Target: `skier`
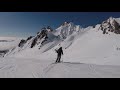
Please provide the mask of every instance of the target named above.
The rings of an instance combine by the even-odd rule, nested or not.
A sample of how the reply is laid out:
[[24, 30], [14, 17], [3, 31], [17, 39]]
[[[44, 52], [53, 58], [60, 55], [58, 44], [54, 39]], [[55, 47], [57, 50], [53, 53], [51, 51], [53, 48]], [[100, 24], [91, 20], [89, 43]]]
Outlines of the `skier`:
[[61, 46], [57, 51], [56, 49], [57, 54], [57, 58], [56, 63], [59, 63], [61, 58], [61, 53], [63, 56], [63, 51]]

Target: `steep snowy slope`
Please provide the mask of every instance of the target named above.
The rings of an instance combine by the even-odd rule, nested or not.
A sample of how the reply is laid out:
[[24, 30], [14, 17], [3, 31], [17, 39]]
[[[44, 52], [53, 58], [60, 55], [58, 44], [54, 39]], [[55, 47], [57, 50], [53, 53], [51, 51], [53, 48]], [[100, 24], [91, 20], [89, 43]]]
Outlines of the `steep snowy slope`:
[[[38, 56], [39, 58], [41, 54], [44, 55], [41, 53], [44, 53], [48, 51], [48, 53], [53, 53], [54, 56], [55, 52], [54, 49], [60, 45], [61, 43], [61, 46], [63, 42], [63, 44], [66, 43], [67, 43], [67, 46], [65, 46], [66, 48], [70, 46], [75, 39], [75, 37], [79, 35], [79, 33], [84, 32], [80, 30], [83, 30], [79, 28], [81, 27], [78, 25], [74, 25], [74, 24], [70, 22], [71, 23], [68, 23], [64, 25], [60, 26], [60, 27], [53, 31], [50, 27], [48, 28], [49, 27], [45, 28], [42, 28], [40, 32], [38, 32], [36, 36], [32, 37], [27, 37], [29, 38], [25, 40], [21, 40], [21, 41], [17, 47], [13, 49], [10, 50], [9, 53], [8, 52], [5, 56], [25, 57], [27, 56], [28, 57], [33, 57], [31, 58], [35, 57], [34, 58]], [[64, 36], [66, 37], [63, 37]]]
[[25, 41], [24, 39], [20, 41], [20, 42], [15, 48], [10, 50], [5, 56], [17, 56], [17, 54], [22, 55], [22, 57], [27, 57], [25, 56], [31, 57], [35, 57], [35, 56], [45, 52], [49, 50], [58, 44], [61, 40], [59, 37], [54, 35], [52, 31], [53, 30], [51, 30], [47, 28], [41, 28], [43, 29], [39, 32], [38, 32], [36, 36], [32, 36], [28, 37]]
[[[70, 62], [77, 62], [86, 63], [103, 64], [107, 64], [114, 65], [112, 64], [119, 65], [120, 65], [120, 54], [119, 56], [120, 52], [120, 34], [119, 34], [109, 31], [109, 29], [107, 26], [107, 28], [105, 27], [102, 29], [100, 28], [103, 24], [103, 23], [100, 25], [98, 25], [93, 29], [88, 30], [88, 31], [74, 42], [71, 46], [71, 47], [66, 50], [65, 51], [64, 60]], [[111, 22], [111, 23], [112, 28], [110, 28], [111, 30], [116, 31], [116, 30], [119, 31], [119, 27], [118, 29], [116, 29], [115, 25], [112, 25], [115, 21], [114, 20], [110, 18], [110, 19], [106, 20], [110, 22]], [[108, 28], [108, 31], [105, 31], [109, 33], [107, 34], [102, 33], [105, 32], [102, 30], [104, 29], [106, 28], [107, 30]], [[108, 23], [107, 21], [106, 25], [106, 27]], [[113, 28], [114, 26], [115, 28]], [[105, 22], [104, 24], [105, 25]]]

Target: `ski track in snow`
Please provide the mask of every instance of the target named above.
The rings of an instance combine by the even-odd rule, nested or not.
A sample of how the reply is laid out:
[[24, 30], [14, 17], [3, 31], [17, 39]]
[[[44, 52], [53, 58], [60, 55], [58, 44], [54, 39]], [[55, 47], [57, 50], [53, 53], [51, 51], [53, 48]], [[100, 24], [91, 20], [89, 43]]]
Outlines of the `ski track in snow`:
[[46, 67], [43, 71], [44, 71], [44, 74], [48, 73], [55, 65], [56, 64], [50, 64], [50, 65]]

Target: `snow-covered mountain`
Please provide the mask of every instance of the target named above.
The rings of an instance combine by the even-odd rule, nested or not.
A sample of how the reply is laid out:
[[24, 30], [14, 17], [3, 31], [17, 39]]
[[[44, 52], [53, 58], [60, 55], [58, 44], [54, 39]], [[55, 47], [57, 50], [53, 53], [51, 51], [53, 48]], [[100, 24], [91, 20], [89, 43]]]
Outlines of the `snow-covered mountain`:
[[[53, 30], [50, 26], [42, 28], [41, 31], [36, 34], [36, 36], [31, 36], [26, 39], [27, 40], [22, 39], [16, 48], [11, 49], [5, 56], [10, 56], [16, 54], [18, 54], [18, 52], [22, 52], [21, 53], [25, 51], [28, 51], [28, 55], [30, 53], [36, 53], [34, 52], [43, 53], [49, 50], [54, 48], [55, 47], [60, 45], [63, 41], [67, 43], [69, 42], [66, 42], [70, 37], [72, 40], [71, 35], [72, 35], [76, 36], [73, 34], [79, 34], [80, 30], [80, 26], [78, 25], [74, 25], [71, 21], [70, 23], [66, 22], [64, 24], [59, 27], [55, 30]], [[69, 47], [69, 44], [68, 45]]]
[[80, 30], [80, 26], [78, 25], [74, 25], [74, 23], [70, 22], [65, 22], [58, 28], [57, 28], [54, 34], [57, 35], [58, 35], [62, 38], [60, 39], [65, 39], [69, 36], [75, 32], [79, 32]]
[[[10, 77], [14, 78], [17, 77], [44, 78], [95, 78], [112, 78], [120, 77], [120, 30], [120, 18], [114, 18], [110, 17], [110, 18], [94, 26], [89, 26], [86, 28], [81, 28], [80, 25], [76, 25], [71, 22], [66, 22], [64, 23], [59, 27], [55, 30], [54, 30], [50, 27], [41, 28], [43, 29], [35, 35], [37, 36], [31, 36], [26, 39], [22, 39], [17, 44], [16, 42], [16, 47], [12, 48], [10, 48], [8, 53], [7, 54], [6, 53], [4, 58], [0, 58], [0, 77]], [[56, 64], [52, 63], [56, 60], [57, 55], [55, 51], [55, 49], [60, 47], [61, 45], [63, 48], [63, 52], [64, 54], [61, 59], [62, 63]], [[2, 39], [2, 43], [3, 41], [5, 42], [6, 41]]]
[[[69, 62], [76, 62], [98, 64], [105, 64], [111, 65], [115, 64], [120, 65], [120, 55], [119, 57], [120, 51], [120, 32], [119, 34], [120, 26], [120, 19], [118, 18], [111, 18], [111, 16], [108, 20], [104, 21], [100, 24], [96, 25], [95, 28], [90, 29], [87, 31], [81, 36], [80, 35], [78, 39], [74, 40], [76, 41], [65, 51], [66, 54], [64, 56], [65, 60]], [[105, 30], [107, 31], [104, 31]]]
[[103, 34], [109, 34], [109, 32], [113, 32], [117, 34], [120, 34], [120, 23], [119, 18], [115, 18], [111, 17], [107, 20], [102, 22], [102, 23], [99, 29], [101, 29], [103, 32]]
[[[47, 59], [47, 57], [53, 59], [57, 58], [56, 57], [56, 54], [54, 50], [60, 46], [62, 46], [65, 54], [64, 55], [63, 57], [64, 61], [73, 62], [93, 63], [96, 64], [112, 64], [112, 63], [116, 64], [120, 64], [119, 60], [120, 49], [119, 51], [120, 45], [120, 39], [119, 41], [120, 35], [119, 31], [120, 29], [120, 18], [116, 18], [110, 17], [110, 18], [104, 21], [100, 24], [98, 24], [95, 26], [90, 26], [86, 28], [81, 28], [80, 25], [75, 25], [71, 22], [65, 22], [59, 27], [55, 30], [51, 30], [53, 29], [50, 27], [44, 28], [43, 27], [41, 31], [37, 33], [37, 35], [32, 37], [28, 37], [28, 39], [24, 40], [22, 40], [16, 48], [10, 50], [6, 55], [6, 56], [19, 57], [40, 58]], [[112, 60], [110, 60], [114, 58], [116, 60], [115, 62]], [[88, 57], [89, 59], [89, 60], [87, 59]]]

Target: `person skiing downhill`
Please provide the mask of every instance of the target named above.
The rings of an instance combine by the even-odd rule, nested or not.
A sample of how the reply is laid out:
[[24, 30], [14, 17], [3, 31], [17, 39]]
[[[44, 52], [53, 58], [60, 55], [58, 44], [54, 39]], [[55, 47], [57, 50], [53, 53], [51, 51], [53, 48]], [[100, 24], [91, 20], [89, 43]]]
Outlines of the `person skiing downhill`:
[[57, 55], [56, 63], [59, 63], [61, 58], [61, 55], [63, 55], [63, 51], [61, 46], [57, 51], [56, 49]]

